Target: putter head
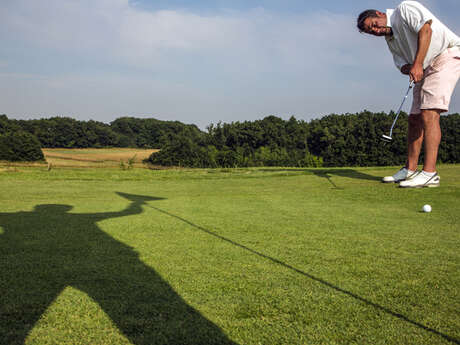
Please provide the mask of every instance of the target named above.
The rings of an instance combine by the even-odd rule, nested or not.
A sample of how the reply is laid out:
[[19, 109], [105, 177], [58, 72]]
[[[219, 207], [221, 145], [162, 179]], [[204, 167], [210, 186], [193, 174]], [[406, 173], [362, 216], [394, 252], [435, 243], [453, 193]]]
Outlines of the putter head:
[[392, 137], [390, 136], [384, 135], [383, 134], [381, 139], [386, 142], [390, 142], [392, 141]]

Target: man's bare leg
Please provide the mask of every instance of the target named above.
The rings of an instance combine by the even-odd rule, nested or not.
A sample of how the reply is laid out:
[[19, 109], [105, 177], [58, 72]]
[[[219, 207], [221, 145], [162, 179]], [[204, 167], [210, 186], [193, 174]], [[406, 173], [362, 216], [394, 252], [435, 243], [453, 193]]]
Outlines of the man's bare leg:
[[436, 164], [438, 152], [439, 147], [441, 139], [440, 118], [441, 110], [435, 109], [428, 109], [426, 110], [422, 110], [421, 117], [423, 123], [424, 139], [424, 150], [425, 156], [423, 170], [431, 173], [436, 171]]
[[408, 154], [407, 158], [406, 167], [408, 170], [415, 171], [417, 170], [418, 163], [422, 145], [424, 138], [424, 127], [421, 114], [412, 114], [409, 116], [408, 127]]

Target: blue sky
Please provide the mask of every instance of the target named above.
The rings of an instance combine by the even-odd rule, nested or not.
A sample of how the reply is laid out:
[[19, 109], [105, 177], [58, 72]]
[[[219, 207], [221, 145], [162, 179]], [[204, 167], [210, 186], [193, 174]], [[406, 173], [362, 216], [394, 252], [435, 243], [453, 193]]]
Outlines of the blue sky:
[[[332, 113], [358, 112], [365, 109], [386, 112], [398, 108], [409, 81], [397, 71], [383, 39], [359, 34], [355, 28], [356, 17], [363, 9], [374, 8], [383, 10], [395, 7], [400, 1], [332, 1], [270, 0], [248, 1], [122, 0], [2, 0], [0, 15], [0, 38], [2, 42], [0, 53], [0, 113], [16, 119], [64, 116], [85, 120], [91, 119], [108, 122], [122, 116], [149, 117], [193, 123], [203, 129], [211, 123], [254, 120], [270, 115], [308, 120]], [[460, 35], [458, 0], [419, 0], [455, 32]], [[450, 113], [460, 111], [460, 86], [453, 95]]]

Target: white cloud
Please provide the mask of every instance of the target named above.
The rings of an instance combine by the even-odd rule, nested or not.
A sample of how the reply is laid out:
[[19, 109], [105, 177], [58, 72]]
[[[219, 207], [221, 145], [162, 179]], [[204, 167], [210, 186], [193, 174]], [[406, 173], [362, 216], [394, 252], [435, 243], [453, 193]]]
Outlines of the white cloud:
[[[216, 59], [223, 63], [244, 67], [263, 64], [270, 69], [273, 61], [298, 66], [327, 61], [346, 63], [343, 56], [348, 47], [360, 39], [353, 28], [353, 18], [325, 13], [306, 16], [281, 16], [258, 9], [247, 12], [232, 12], [211, 16], [202, 16], [191, 13], [165, 10], [154, 12], [142, 11], [129, 5], [128, 0], [68, 1], [50, 0], [45, 3], [17, 0], [8, 4], [0, 17], [0, 26], [3, 32], [14, 32], [20, 44], [33, 48], [74, 54], [88, 59], [134, 65], [149, 69], [160, 69], [162, 64], [168, 65], [181, 59], [186, 57]], [[353, 59], [348, 56], [348, 63], [353, 63]], [[343, 57], [337, 61], [337, 54]]]

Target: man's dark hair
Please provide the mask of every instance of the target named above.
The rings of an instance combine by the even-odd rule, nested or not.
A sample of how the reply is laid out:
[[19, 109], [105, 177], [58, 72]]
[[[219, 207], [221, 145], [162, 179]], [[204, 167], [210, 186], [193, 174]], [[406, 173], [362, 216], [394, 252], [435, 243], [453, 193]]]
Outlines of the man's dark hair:
[[365, 20], [370, 17], [377, 17], [377, 10], [372, 9], [368, 9], [370, 10], [363, 11], [359, 16], [357, 20], [357, 26], [360, 32], [364, 32], [365, 31], [364, 24]]

